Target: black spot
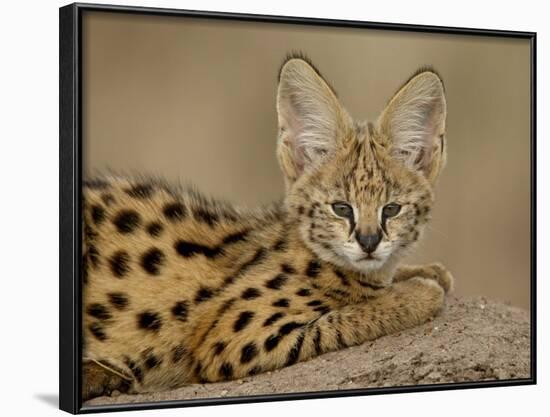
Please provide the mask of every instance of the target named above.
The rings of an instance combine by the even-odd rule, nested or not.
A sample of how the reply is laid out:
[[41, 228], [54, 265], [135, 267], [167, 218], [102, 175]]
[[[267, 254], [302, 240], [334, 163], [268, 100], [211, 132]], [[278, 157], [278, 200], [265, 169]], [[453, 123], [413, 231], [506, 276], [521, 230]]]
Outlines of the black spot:
[[250, 260], [242, 264], [238, 271], [237, 270], [237, 275], [242, 275], [252, 267], [261, 263], [266, 256], [266, 250], [263, 248], [259, 248]]
[[164, 254], [160, 250], [156, 248], [151, 248], [141, 256], [141, 265], [145, 271], [152, 275], [158, 275], [160, 271], [160, 267], [163, 265], [165, 258]]
[[183, 204], [178, 202], [174, 202], [166, 205], [163, 209], [163, 212], [167, 219], [174, 222], [184, 219], [187, 213], [186, 209]]
[[349, 279], [345, 276], [343, 272], [337, 269], [335, 269], [334, 272], [344, 286], [350, 286], [350, 284]]
[[250, 311], [243, 311], [245, 312], [241, 312], [238, 318], [235, 322], [233, 327], [235, 332], [237, 332], [243, 329], [249, 324], [251, 320], [254, 316], [254, 313]]
[[383, 288], [383, 286], [374, 285], [372, 284], [361, 281], [358, 281], [360, 286], [371, 289], [376, 290]]
[[346, 347], [346, 345], [343, 339], [343, 336], [340, 330], [338, 330], [337, 333], [337, 337], [336, 337], [338, 348], [339, 349]]
[[302, 288], [295, 293], [299, 296], [301, 296], [306, 297], [311, 295], [311, 290], [306, 288]]
[[118, 251], [113, 254], [109, 260], [110, 267], [113, 274], [117, 277], [122, 277], [128, 273], [130, 269], [129, 264], [130, 258], [128, 253], [124, 251]]
[[298, 213], [299, 215], [303, 215], [305, 211], [304, 207], [303, 206], [299, 206], [298, 209]]
[[91, 179], [83, 182], [83, 185], [88, 188], [93, 189], [104, 189], [106, 188], [110, 185], [107, 181], [99, 179]]
[[289, 307], [290, 304], [290, 300], [285, 298], [282, 298], [274, 302], [273, 303], [272, 305], [276, 307]]
[[97, 237], [98, 235], [93, 228], [92, 230], [91, 226], [87, 223], [85, 223], [84, 226], [84, 235], [88, 242], [89, 241], [94, 241]]
[[260, 295], [261, 297], [261, 293], [258, 289], [254, 288], [246, 288], [248, 289], [244, 290], [241, 296], [243, 299], [248, 300], [254, 299], [259, 297]]
[[278, 274], [277, 276], [270, 280], [265, 283], [265, 287], [272, 289], [279, 289], [284, 285], [288, 278], [286, 275], [282, 274]]
[[130, 389], [132, 384], [130, 381], [126, 380], [122, 380], [118, 386], [117, 388], [119, 392], [124, 393], [128, 393], [128, 392]]
[[217, 342], [214, 346], [214, 354], [217, 355], [221, 354], [225, 348], [226, 347], [226, 343], [221, 341], [219, 342]]
[[103, 202], [106, 206], [110, 206], [115, 200], [112, 194], [108, 193], [105, 193], [101, 195], [101, 198]]
[[258, 374], [262, 372], [261, 368], [259, 366], [255, 366], [249, 370], [248, 373], [249, 376], [253, 376]]
[[107, 336], [102, 325], [99, 323], [92, 323], [88, 327], [91, 333], [100, 341], [105, 341], [107, 338]]
[[100, 320], [107, 320], [112, 318], [112, 316], [108, 309], [103, 305], [98, 303], [94, 303], [90, 305], [89, 305], [87, 309], [87, 314]]
[[109, 302], [118, 310], [124, 310], [128, 305], [129, 301], [127, 295], [117, 292], [115, 293], [111, 293], [107, 294], [109, 299]]
[[202, 363], [199, 361], [198, 361], [195, 367], [194, 372], [199, 378], [200, 379], [202, 379], [201, 372], [202, 374]]
[[157, 358], [155, 355], [151, 354], [149, 355], [148, 355], [144, 362], [146, 367], [149, 369], [152, 369], [158, 366], [162, 363], [162, 360]]
[[271, 316], [267, 318], [263, 324], [264, 327], [271, 325], [286, 315], [284, 314], [286, 313], [278, 312], [271, 315]]
[[225, 301], [219, 309], [217, 314], [218, 316], [218, 318], [222, 315], [235, 303], [236, 299], [237, 298], [230, 298]]
[[158, 331], [162, 325], [162, 321], [158, 313], [153, 312], [149, 311], [141, 312], [137, 317], [138, 327], [145, 330]]
[[306, 304], [309, 306], [318, 306], [322, 305], [322, 301], [318, 300], [313, 300], [309, 302]]
[[195, 218], [199, 221], [207, 224], [211, 227], [215, 225], [219, 221], [219, 217], [217, 214], [201, 208], [198, 208], [194, 213]]
[[123, 210], [118, 213], [116, 217], [114, 218], [113, 222], [119, 232], [125, 234], [133, 232], [140, 224], [141, 220], [139, 215], [136, 211], [132, 210]]
[[286, 335], [290, 333], [294, 330], [303, 326], [303, 324], [301, 323], [296, 322], [292, 321], [285, 324], [279, 329], [279, 334], [282, 335]]
[[96, 247], [95, 245], [90, 245], [88, 249], [88, 258], [89, 258], [91, 262], [93, 267], [96, 268], [99, 266], [100, 261], [100, 257], [99, 252]]
[[91, 215], [93, 220], [96, 225], [100, 225], [105, 220], [106, 214], [105, 216], [105, 211], [102, 207], [97, 205], [93, 205], [91, 208]]
[[188, 301], [179, 301], [172, 307], [171, 311], [173, 315], [177, 320], [182, 321], [186, 321], [188, 316], [188, 311], [189, 305]]
[[221, 376], [226, 379], [231, 379], [233, 376], [233, 368], [231, 364], [227, 362], [226, 362], [221, 365], [219, 373], [220, 375]]
[[137, 366], [135, 366], [135, 367], [131, 369], [131, 371], [136, 379], [137, 381], [141, 382], [143, 379], [143, 372], [141, 367]]
[[267, 352], [271, 351], [276, 348], [279, 343], [281, 339], [281, 335], [271, 335], [265, 340], [264, 345], [264, 347]]
[[295, 268], [287, 264], [283, 264], [282, 263], [281, 268], [283, 272], [288, 274], [292, 274], [296, 273], [296, 272]]
[[323, 315], [329, 313], [331, 311], [330, 307], [323, 305], [316, 307], [312, 310], [319, 312]]
[[151, 236], [156, 237], [160, 236], [163, 230], [163, 227], [161, 223], [157, 222], [151, 222], [147, 227], [147, 231]]
[[285, 366], [289, 366], [294, 364], [298, 361], [303, 343], [304, 341], [305, 334], [303, 331], [298, 337], [295, 343], [288, 353], [287, 360], [285, 364]]
[[143, 372], [141, 368], [142, 367], [137, 366], [135, 362], [129, 358], [125, 357], [124, 361], [138, 382], [142, 382], [143, 378]]
[[133, 186], [125, 191], [126, 193], [132, 197], [142, 199], [150, 197], [153, 191], [153, 189], [152, 185], [148, 184], [139, 184]]
[[238, 232], [227, 235], [221, 242], [225, 245], [232, 244], [246, 240], [248, 233], [249, 235], [249, 230], [244, 230]]
[[186, 348], [181, 344], [176, 346], [172, 349], [172, 359], [173, 363], [177, 363], [177, 362], [181, 361], [187, 352]]
[[202, 254], [203, 255], [208, 258], [213, 258], [223, 253], [222, 249], [217, 247], [211, 248], [207, 246], [186, 241], [178, 240], [175, 245], [175, 249], [179, 255], [187, 258]]
[[322, 354], [321, 335], [321, 331], [319, 327], [317, 325], [316, 330], [316, 332], [313, 343], [314, 343], [315, 351], [317, 355], [321, 355]]
[[317, 260], [314, 260], [310, 261], [305, 272], [308, 277], [314, 278], [318, 276], [320, 272], [321, 266], [320, 262]]
[[201, 287], [197, 292], [194, 299], [195, 303], [200, 303], [205, 301], [211, 298], [214, 294], [213, 290], [209, 288], [205, 287]]
[[241, 364], [249, 363], [255, 356], [257, 356], [258, 352], [257, 348], [254, 342], [250, 342], [243, 347], [241, 352], [241, 356], [240, 360]]
[[288, 245], [286, 239], [284, 238], [280, 238], [280, 239], [276, 241], [273, 247], [273, 250], [279, 252], [286, 250]]

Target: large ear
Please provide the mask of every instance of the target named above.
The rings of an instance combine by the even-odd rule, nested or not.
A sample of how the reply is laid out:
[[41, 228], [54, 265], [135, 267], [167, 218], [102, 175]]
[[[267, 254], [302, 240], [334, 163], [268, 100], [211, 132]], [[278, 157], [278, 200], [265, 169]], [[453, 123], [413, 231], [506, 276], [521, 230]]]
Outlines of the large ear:
[[384, 136], [390, 140], [392, 155], [403, 162], [408, 168], [422, 172], [433, 185], [446, 161], [445, 148], [446, 102], [443, 81], [432, 69], [418, 71], [392, 98], [378, 120], [378, 129]]
[[291, 185], [304, 171], [318, 165], [325, 157], [333, 152], [336, 146], [339, 133], [349, 125], [349, 116], [340, 104], [334, 92], [316, 69], [307, 61], [303, 58], [290, 57], [283, 65], [280, 72], [277, 99], [277, 104], [279, 131], [277, 150], [279, 161], [285, 177], [287, 187]]

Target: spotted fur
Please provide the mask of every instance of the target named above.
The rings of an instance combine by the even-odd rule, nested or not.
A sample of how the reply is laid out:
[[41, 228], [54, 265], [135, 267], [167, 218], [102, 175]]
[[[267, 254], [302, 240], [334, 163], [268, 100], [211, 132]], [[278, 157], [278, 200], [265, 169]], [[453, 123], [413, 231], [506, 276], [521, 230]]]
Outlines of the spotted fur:
[[[354, 122], [316, 69], [300, 56], [290, 56], [280, 70], [277, 104], [280, 125], [277, 153], [286, 183], [285, 201], [260, 210], [243, 209], [204, 197], [195, 191], [175, 189], [157, 180], [110, 177], [88, 180], [83, 189], [83, 264], [84, 398], [107, 394], [113, 390], [137, 392], [161, 390], [196, 382], [212, 382], [248, 376], [290, 365], [333, 350], [357, 344], [422, 323], [438, 312], [453, 279], [439, 263], [417, 267], [398, 267], [399, 259], [417, 242], [432, 211], [434, 183], [445, 161], [444, 135], [446, 108], [442, 81], [436, 73], [426, 69], [415, 74], [389, 102], [376, 124]], [[381, 237], [374, 252], [366, 254], [359, 237], [376, 232]], [[334, 212], [333, 202], [346, 202], [353, 210], [353, 218], [342, 218]], [[382, 213], [387, 203], [399, 203], [400, 212], [388, 219]]]

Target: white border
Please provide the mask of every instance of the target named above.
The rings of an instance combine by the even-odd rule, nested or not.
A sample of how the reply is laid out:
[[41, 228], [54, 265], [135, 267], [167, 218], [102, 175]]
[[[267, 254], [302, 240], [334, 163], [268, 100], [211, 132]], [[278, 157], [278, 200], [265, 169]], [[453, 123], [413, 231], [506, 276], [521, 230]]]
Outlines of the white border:
[[[58, 7], [67, 3], [54, 0], [12, 1], [2, 3], [0, 31], [0, 101], [1, 105], [0, 132], [0, 172], [2, 196], [0, 204], [1, 273], [0, 277], [1, 335], [1, 381], [3, 392], [1, 406], [3, 415], [52, 415], [60, 413], [54, 405], [58, 378], [57, 355], [58, 253]], [[549, 263], [545, 254], [544, 236], [550, 235], [550, 225], [544, 213], [550, 213], [548, 193], [542, 187], [550, 181], [550, 164], [538, 163], [538, 235], [539, 279], [538, 283], [539, 327], [538, 386], [530, 386], [299, 401], [133, 412], [138, 416], [160, 415], [211, 416], [238, 412], [241, 417], [304, 414], [318, 416], [341, 415], [345, 413], [374, 416], [398, 414], [432, 416], [494, 415], [515, 417], [547, 408], [548, 402], [543, 393], [550, 391], [548, 362], [541, 347], [548, 341], [548, 326], [542, 327], [549, 315], [549, 306], [541, 301], [546, 289], [544, 277], [550, 275]], [[294, 16], [528, 31], [538, 31], [538, 150], [539, 162], [549, 155], [549, 143], [545, 139], [544, 100], [549, 94], [544, 72], [550, 56], [548, 14], [544, 11], [545, 2], [525, 0], [520, 2], [462, 0], [453, 2], [433, 1], [316, 1], [311, 3], [284, 0], [265, 2], [247, 0], [219, 1], [210, 0], [178, 1], [120, 1], [116, 4]]]

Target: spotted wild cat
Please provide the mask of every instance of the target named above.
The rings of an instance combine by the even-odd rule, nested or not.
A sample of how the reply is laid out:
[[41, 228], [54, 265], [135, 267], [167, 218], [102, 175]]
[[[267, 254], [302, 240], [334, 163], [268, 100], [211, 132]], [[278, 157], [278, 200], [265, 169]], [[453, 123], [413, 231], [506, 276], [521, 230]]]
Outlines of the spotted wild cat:
[[446, 103], [442, 79], [431, 69], [420, 69], [397, 91], [375, 123], [354, 122], [317, 69], [303, 56], [289, 56], [280, 70], [277, 100], [279, 128], [276, 150], [287, 188], [284, 201], [267, 209], [247, 210], [206, 198], [193, 191], [177, 190], [157, 180], [112, 178], [92, 179], [84, 185], [83, 300], [84, 358], [83, 395], [85, 399], [119, 390], [130, 392], [163, 390], [189, 383], [228, 380], [272, 370], [423, 323], [439, 311], [454, 280], [442, 265], [400, 266], [399, 261], [420, 237], [434, 202], [433, 187], [445, 161], [445, 135]]

